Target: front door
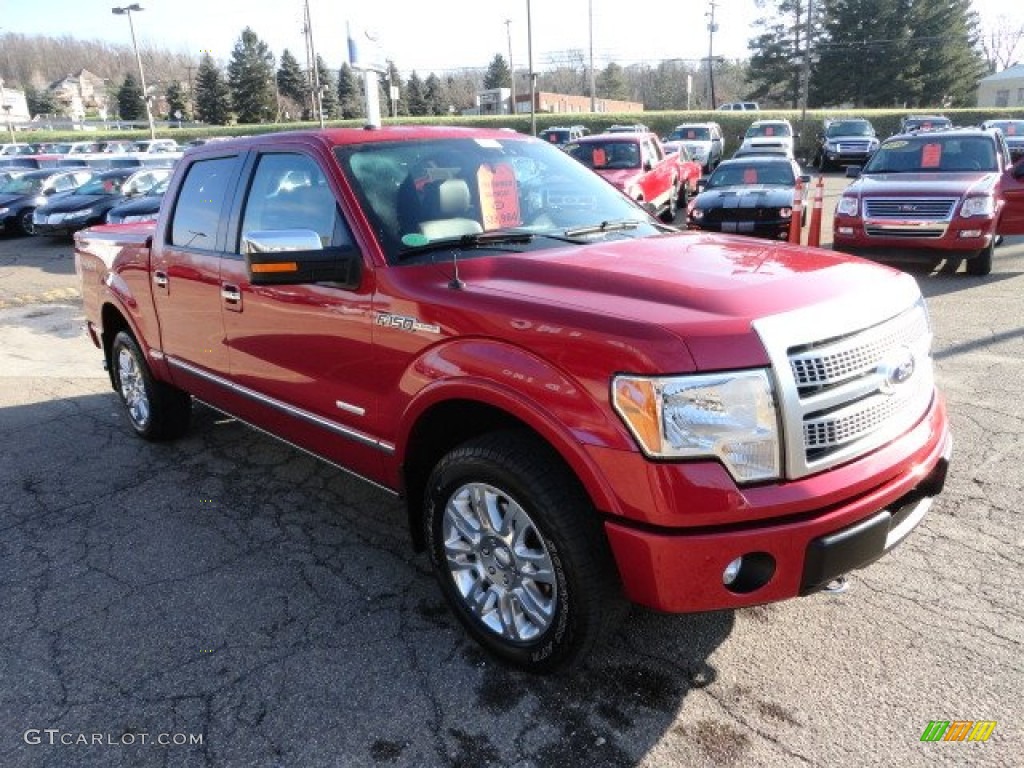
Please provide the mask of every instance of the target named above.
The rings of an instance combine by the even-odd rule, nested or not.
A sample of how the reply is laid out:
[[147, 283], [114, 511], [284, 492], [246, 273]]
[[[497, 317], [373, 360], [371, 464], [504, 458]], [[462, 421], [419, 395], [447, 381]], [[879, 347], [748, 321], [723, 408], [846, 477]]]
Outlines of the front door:
[[1000, 181], [1001, 194], [1004, 200], [1004, 206], [999, 223], [999, 235], [1024, 235], [1024, 157], [1021, 157], [1012, 168], [1004, 173]]

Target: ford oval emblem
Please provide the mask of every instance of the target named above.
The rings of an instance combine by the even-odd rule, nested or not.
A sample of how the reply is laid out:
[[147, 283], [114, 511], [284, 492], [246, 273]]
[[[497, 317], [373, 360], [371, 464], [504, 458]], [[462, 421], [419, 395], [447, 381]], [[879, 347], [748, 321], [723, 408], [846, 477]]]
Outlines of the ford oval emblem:
[[883, 393], [891, 394], [901, 385], [911, 379], [915, 371], [916, 363], [913, 351], [906, 347], [902, 347], [888, 354], [876, 371], [881, 375], [880, 389]]

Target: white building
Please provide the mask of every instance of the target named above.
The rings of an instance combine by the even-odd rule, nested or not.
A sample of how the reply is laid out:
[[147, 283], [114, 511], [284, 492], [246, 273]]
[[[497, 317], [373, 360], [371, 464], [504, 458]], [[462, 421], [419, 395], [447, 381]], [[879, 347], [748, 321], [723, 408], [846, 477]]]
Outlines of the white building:
[[977, 96], [978, 107], [1007, 108], [1024, 108], [1024, 64], [1016, 64], [1000, 72], [988, 76], [979, 81]]

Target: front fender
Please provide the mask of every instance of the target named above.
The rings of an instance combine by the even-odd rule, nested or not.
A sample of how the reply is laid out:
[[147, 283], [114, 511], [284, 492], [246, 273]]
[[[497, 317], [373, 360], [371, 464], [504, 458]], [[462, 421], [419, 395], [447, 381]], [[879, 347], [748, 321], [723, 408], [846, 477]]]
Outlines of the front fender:
[[479, 403], [501, 411], [532, 429], [555, 449], [581, 481], [597, 507], [606, 512], [617, 513], [615, 496], [584, 448], [589, 445], [636, 452], [636, 445], [608, 403], [610, 387], [609, 381], [579, 381], [554, 365], [527, 350], [505, 343], [484, 339], [463, 339], [432, 348], [407, 369], [397, 390], [411, 394], [401, 409], [396, 432], [396, 454], [403, 458], [417, 423], [434, 407], [454, 401]]

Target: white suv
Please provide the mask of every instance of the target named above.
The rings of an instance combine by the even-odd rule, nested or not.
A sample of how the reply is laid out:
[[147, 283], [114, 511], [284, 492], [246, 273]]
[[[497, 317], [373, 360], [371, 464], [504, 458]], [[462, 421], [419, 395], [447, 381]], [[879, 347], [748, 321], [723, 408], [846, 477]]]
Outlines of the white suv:
[[794, 154], [794, 144], [795, 134], [789, 121], [785, 119], [766, 119], [756, 121], [749, 127], [745, 133], [743, 141], [738, 151], [748, 154], [761, 150], [771, 153], [783, 153], [792, 158]]

